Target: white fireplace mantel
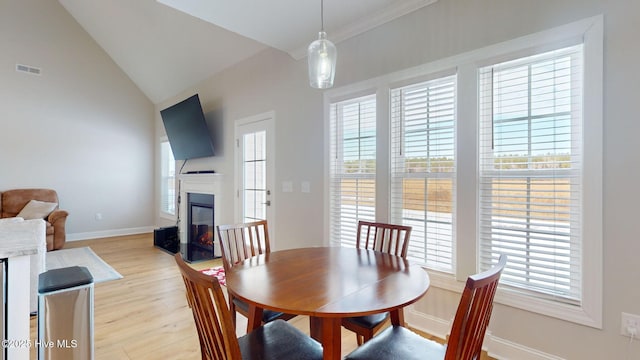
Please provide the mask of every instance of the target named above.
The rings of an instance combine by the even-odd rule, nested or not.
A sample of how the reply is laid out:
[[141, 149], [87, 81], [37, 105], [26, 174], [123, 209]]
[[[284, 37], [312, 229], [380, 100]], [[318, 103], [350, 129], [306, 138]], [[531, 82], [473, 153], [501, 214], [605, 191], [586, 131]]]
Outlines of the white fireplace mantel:
[[187, 243], [187, 236], [185, 224], [187, 211], [187, 193], [197, 193], [214, 195], [214, 225], [219, 224], [219, 210], [222, 209], [220, 206], [223, 193], [222, 189], [222, 185], [224, 177], [222, 174], [214, 173], [212, 174], [180, 174], [178, 177], [180, 189], [180, 198], [179, 211], [180, 215], [179, 232], [180, 241], [183, 245]]

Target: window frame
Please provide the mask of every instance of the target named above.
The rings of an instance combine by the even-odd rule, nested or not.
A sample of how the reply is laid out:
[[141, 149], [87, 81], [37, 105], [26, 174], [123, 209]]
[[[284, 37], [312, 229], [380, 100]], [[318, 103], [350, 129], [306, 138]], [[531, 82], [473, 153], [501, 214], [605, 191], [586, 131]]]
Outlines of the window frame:
[[[168, 195], [164, 193], [163, 188], [163, 183], [165, 180], [164, 168], [165, 164], [170, 159], [164, 159], [163, 152], [163, 144], [169, 144], [169, 150], [171, 150], [169, 141], [167, 136], [162, 136], [159, 140], [159, 186], [158, 190], [159, 194], [158, 210], [160, 218], [174, 221], [177, 220], [177, 195], [174, 196], [174, 213], [166, 211], [163, 207], [164, 197]], [[177, 178], [175, 172], [175, 159], [174, 161], [174, 173], [173, 178], [174, 184], [176, 184]], [[174, 195], [177, 190], [174, 185]], [[170, 175], [165, 178], [171, 178]], [[170, 153], [172, 159], [172, 153]]]
[[[538, 55], [525, 57], [480, 68], [479, 96], [481, 100], [479, 123], [479, 165], [480, 207], [487, 210], [479, 213], [480, 219], [479, 244], [480, 270], [487, 270], [497, 259], [497, 254], [504, 250], [513, 264], [520, 263], [518, 268], [506, 269], [501, 279], [503, 285], [530, 292], [534, 296], [553, 298], [575, 304], [581, 302], [581, 271], [571, 271], [575, 268], [581, 269], [581, 252], [580, 248], [582, 213], [582, 166], [584, 162], [582, 154], [582, 64], [583, 44], [577, 44]], [[553, 269], [541, 262], [550, 252], [559, 257]], [[547, 90], [553, 86], [553, 97], [548, 92], [542, 102], [536, 94], [536, 88]], [[535, 76], [534, 69], [545, 67], [544, 78]], [[546, 106], [543, 114], [536, 106], [553, 102], [553, 107]], [[553, 195], [548, 195], [545, 183], [554, 185]], [[565, 160], [553, 159], [558, 153], [569, 157]], [[514, 163], [510, 161], [504, 166], [500, 159], [519, 160]], [[552, 73], [554, 82], [551, 86], [547, 77]], [[496, 114], [496, 107], [504, 112]], [[498, 201], [497, 210], [493, 205]]]
[[[373, 135], [375, 148], [377, 149], [378, 130], [377, 125], [377, 110], [375, 94], [360, 94], [329, 103], [329, 118], [331, 134], [336, 136], [329, 138], [329, 184], [328, 190], [329, 206], [329, 219], [335, 218], [338, 212], [342, 213], [342, 208], [335, 209], [335, 202], [342, 204], [342, 180], [346, 179], [355, 181], [364, 180], [373, 181], [374, 201], [373, 216], [359, 216], [361, 212], [356, 209], [352, 229], [346, 229], [341, 226], [330, 226], [329, 233], [332, 234], [330, 241], [333, 245], [344, 246], [355, 246], [356, 224], [358, 220], [375, 221], [377, 212], [377, 151], [373, 160], [376, 165], [371, 172], [358, 172], [350, 173], [346, 171], [336, 172], [340, 169], [345, 170], [345, 148], [344, 143], [345, 137], [343, 132], [344, 124], [344, 109], [354, 105], [358, 105], [358, 122], [362, 121], [360, 106], [372, 101], [375, 109], [374, 114], [375, 131]], [[363, 128], [358, 124], [358, 135], [349, 139], [358, 141], [358, 155], [363, 149], [363, 141], [370, 139], [372, 135], [362, 136]], [[343, 242], [343, 230], [349, 235], [353, 235], [354, 242]], [[336, 190], [340, 190], [340, 194], [335, 194]], [[356, 199], [356, 204], [359, 205], [360, 201]], [[368, 149], [365, 142], [364, 150]], [[340, 237], [334, 239], [334, 234]], [[340, 185], [335, 184], [339, 181]]]
[[[429, 79], [390, 88], [390, 144], [391, 148], [390, 179], [390, 217], [392, 223], [407, 225], [424, 222], [424, 232], [414, 225], [409, 246], [409, 253], [416, 247], [424, 246], [424, 261], [420, 263], [427, 268], [429, 263], [435, 265], [429, 269], [453, 275], [455, 269], [456, 183], [457, 164], [455, 155], [457, 118], [456, 108], [457, 78], [454, 69], [448, 72], [436, 74]], [[428, 191], [420, 192], [425, 198], [423, 205], [428, 207], [422, 211], [414, 209], [415, 219], [405, 218], [404, 198], [403, 185], [405, 180], [425, 180], [425, 185], [431, 181], [451, 181], [451, 202], [443, 204], [451, 207], [451, 220], [441, 223], [441, 219], [428, 219], [429, 214], [437, 216], [435, 211], [427, 209], [431, 204], [427, 199]], [[405, 171], [407, 160], [416, 159], [407, 156], [407, 147], [420, 145], [418, 151], [428, 154], [432, 151], [443, 153], [447, 146], [451, 146], [452, 164], [448, 171], [431, 171], [430, 166], [426, 166], [421, 172]], [[438, 261], [430, 262], [429, 258], [435, 256], [438, 252], [436, 243], [442, 243], [441, 239], [436, 239], [438, 235], [437, 223], [441, 224], [450, 235], [447, 245], [451, 247], [449, 266], [440, 266]], [[403, 95], [407, 92], [419, 94], [423, 99], [413, 104], [424, 108], [425, 113], [415, 118], [408, 120]], [[433, 93], [435, 88], [444, 89], [451, 86], [452, 94], [450, 107], [442, 107], [442, 103], [438, 104], [438, 95]], [[421, 146], [417, 140], [408, 144], [406, 136], [412, 133], [427, 135], [425, 147]], [[451, 135], [451, 139], [440, 146], [432, 146], [430, 142], [440, 137], [433, 133]], [[442, 126], [441, 122], [450, 116], [451, 125]], [[419, 121], [408, 125], [406, 121]], [[406, 126], [411, 126], [413, 130], [408, 130]], [[433, 205], [439, 206], [437, 199]], [[430, 106], [440, 107], [432, 110]], [[446, 114], [441, 113], [445, 110]]]
[[582, 112], [583, 116], [582, 137], [582, 156], [584, 160], [582, 166], [582, 215], [581, 224], [583, 260], [581, 269], [583, 282], [581, 292], [581, 305], [573, 305], [547, 298], [532, 297], [525, 291], [502, 286], [496, 294], [496, 302], [588, 326], [602, 329], [602, 236], [603, 232], [602, 197], [602, 122], [603, 30], [602, 16], [597, 16], [497, 45], [504, 49], [501, 53], [486, 57], [479, 63], [478, 68], [498, 62], [530, 56], [581, 43], [583, 44], [583, 85]]
[[[541, 53], [579, 43], [584, 44], [583, 109], [583, 145], [583, 156], [586, 160], [583, 165], [583, 209], [582, 230], [583, 236], [582, 298], [579, 306], [538, 298], [504, 287], [499, 288], [494, 302], [596, 328], [602, 328], [603, 248], [602, 172], [603, 150], [603, 16], [599, 15], [532, 34], [357, 83], [324, 92], [325, 154], [329, 154], [329, 103], [367, 92], [375, 92], [377, 97], [378, 138], [377, 142], [376, 217], [379, 222], [391, 219], [388, 200], [384, 197], [390, 193], [390, 137], [382, 134], [391, 134], [389, 107], [389, 89], [405, 84], [415, 83], [451, 68], [457, 69], [457, 90], [456, 159], [457, 164], [456, 185], [456, 208], [454, 232], [455, 256], [454, 275], [428, 270], [432, 286], [461, 293], [466, 277], [479, 270], [478, 236], [479, 232], [479, 142], [478, 138], [479, 116], [479, 68], [494, 63]], [[328, 245], [330, 221], [328, 197], [325, 197], [325, 237]], [[329, 159], [325, 160], [325, 193], [329, 195]]]

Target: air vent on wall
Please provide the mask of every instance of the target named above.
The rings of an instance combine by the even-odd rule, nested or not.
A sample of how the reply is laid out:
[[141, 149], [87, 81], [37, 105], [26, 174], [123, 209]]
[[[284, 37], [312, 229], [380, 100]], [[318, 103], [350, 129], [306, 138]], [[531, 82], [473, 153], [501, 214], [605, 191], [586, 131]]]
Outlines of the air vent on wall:
[[20, 64], [16, 64], [16, 71], [21, 72], [22, 72], [34, 75], [41, 75], [41, 71], [43, 71], [39, 68], [34, 67], [26, 65]]

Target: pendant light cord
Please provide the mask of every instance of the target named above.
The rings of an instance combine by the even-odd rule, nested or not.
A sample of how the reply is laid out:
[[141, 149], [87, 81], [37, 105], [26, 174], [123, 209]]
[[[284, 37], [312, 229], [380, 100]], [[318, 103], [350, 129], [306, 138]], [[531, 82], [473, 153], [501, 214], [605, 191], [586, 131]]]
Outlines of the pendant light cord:
[[324, 31], [324, 27], [323, 14], [324, 11], [323, 8], [323, 0], [321, 0], [321, 31], [325, 32]]

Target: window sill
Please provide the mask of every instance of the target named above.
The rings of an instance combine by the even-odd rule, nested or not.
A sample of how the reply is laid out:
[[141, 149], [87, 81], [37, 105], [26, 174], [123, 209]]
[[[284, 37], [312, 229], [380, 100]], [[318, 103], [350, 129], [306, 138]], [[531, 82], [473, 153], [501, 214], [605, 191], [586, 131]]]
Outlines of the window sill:
[[510, 288], [501, 288], [499, 287], [494, 300], [497, 303], [548, 316], [578, 324], [589, 326], [595, 328], [602, 329], [602, 321], [598, 311], [590, 311], [583, 306], [577, 305], [573, 305], [547, 299], [537, 298], [531, 296]]
[[[500, 304], [509, 306], [531, 312], [578, 324], [584, 325], [600, 329], [602, 328], [602, 321], [597, 311], [590, 311], [583, 306], [571, 305], [547, 299], [536, 298], [511, 288], [499, 287], [495, 297], [494, 302]], [[430, 270], [423, 268], [429, 274], [431, 286], [461, 294], [465, 286], [465, 282], [457, 281], [453, 275]]]
[[162, 219], [170, 220], [172, 221], [176, 221], [176, 219], [177, 219], [175, 214], [171, 214], [166, 212], [160, 211], [159, 216]]

